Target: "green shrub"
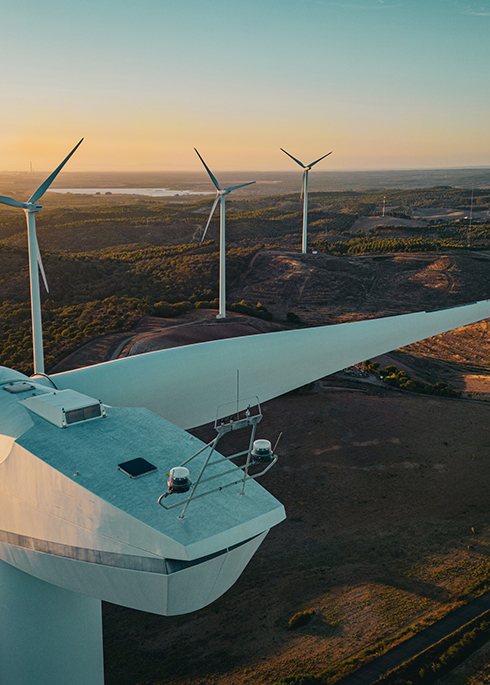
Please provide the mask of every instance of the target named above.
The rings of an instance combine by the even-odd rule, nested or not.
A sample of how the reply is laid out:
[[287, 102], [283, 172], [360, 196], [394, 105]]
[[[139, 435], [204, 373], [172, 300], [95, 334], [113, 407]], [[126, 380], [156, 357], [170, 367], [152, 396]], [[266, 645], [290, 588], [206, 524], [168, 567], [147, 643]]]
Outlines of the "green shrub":
[[291, 311], [286, 314], [286, 320], [290, 323], [296, 324], [300, 324], [302, 323], [300, 317], [296, 314]]
[[219, 299], [217, 298], [210, 301], [196, 301], [194, 305], [195, 309], [219, 309]]
[[365, 360], [362, 364], [363, 367], [366, 371], [374, 373], [378, 373], [379, 371], [379, 364], [378, 362], [374, 362], [370, 360]]
[[272, 320], [272, 314], [264, 306], [259, 303], [257, 305], [253, 305], [246, 301], [243, 300], [238, 303], [233, 303], [229, 306], [229, 310], [246, 315], [257, 317], [268, 321]]
[[188, 301], [180, 302], [172, 304], [164, 301], [154, 303], [152, 315], [156, 316], [168, 318], [176, 317], [177, 316], [191, 310], [195, 307]]
[[291, 630], [307, 625], [315, 614], [315, 611], [311, 610], [309, 611], [305, 611], [299, 612], [292, 616], [289, 620], [287, 626], [288, 630]]
[[312, 675], [300, 675], [298, 676], [287, 676], [282, 678], [273, 685], [322, 685], [323, 681], [322, 678]]
[[418, 386], [417, 382], [411, 379], [408, 379], [408, 380], [400, 384], [401, 388], [409, 391], [416, 392], [418, 387]]

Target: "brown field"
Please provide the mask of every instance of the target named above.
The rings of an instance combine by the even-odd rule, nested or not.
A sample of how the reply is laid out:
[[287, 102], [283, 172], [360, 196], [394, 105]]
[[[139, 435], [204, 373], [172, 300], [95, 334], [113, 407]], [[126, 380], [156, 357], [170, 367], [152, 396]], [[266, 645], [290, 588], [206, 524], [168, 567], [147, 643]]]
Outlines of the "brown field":
[[[288, 519], [271, 532], [237, 584], [219, 601], [194, 615], [172, 618], [153, 616], [114, 606], [105, 606], [104, 634], [108, 683], [238, 684], [272, 683], [282, 675], [313, 672], [354, 654], [380, 639], [394, 638], [407, 626], [450, 610], [465, 587], [490, 571], [490, 518], [488, 510], [488, 481], [490, 477], [490, 406], [473, 402], [422, 397], [374, 387], [330, 379], [317, 383], [310, 395], [289, 395], [267, 403], [259, 435], [273, 440], [284, 430], [279, 449], [280, 461], [262, 483], [285, 504]], [[290, 616], [307, 609], [317, 612], [310, 624], [293, 632], [285, 629]], [[194, 431], [199, 437], [209, 437], [212, 432], [207, 428]]]
[[[104, 605], [104, 636], [107, 684], [235, 685], [270, 684], [287, 675], [319, 672], [385, 639], [391, 645], [455, 607], [470, 584], [490, 575], [490, 521], [488, 486], [490, 479], [490, 406], [483, 395], [464, 400], [417, 396], [337, 375], [316, 382], [313, 389], [267, 402], [258, 436], [274, 440], [282, 430], [278, 464], [262, 482], [286, 507], [288, 519], [272, 530], [236, 585], [216, 603], [193, 615], [166, 618], [110, 605]], [[321, 255], [302, 257], [296, 253], [260, 253], [229, 299], [260, 301], [276, 313], [294, 310], [305, 322], [319, 324], [454, 304], [486, 297], [483, 273], [488, 264], [469, 255], [400, 255], [383, 258], [363, 257], [341, 260]], [[447, 380], [471, 393], [488, 390], [488, 328], [485, 322], [397, 351], [381, 361], [393, 362], [430, 381]], [[275, 325], [235, 315], [225, 323], [216, 324], [213, 312], [198, 310], [176, 320], [145, 319], [134, 332], [102, 338], [66, 360], [66, 368], [133, 351], [141, 351], [219, 337], [272, 330]], [[314, 610], [310, 624], [288, 631], [287, 622], [297, 611]], [[210, 426], [192, 431], [206, 440], [212, 436]]]

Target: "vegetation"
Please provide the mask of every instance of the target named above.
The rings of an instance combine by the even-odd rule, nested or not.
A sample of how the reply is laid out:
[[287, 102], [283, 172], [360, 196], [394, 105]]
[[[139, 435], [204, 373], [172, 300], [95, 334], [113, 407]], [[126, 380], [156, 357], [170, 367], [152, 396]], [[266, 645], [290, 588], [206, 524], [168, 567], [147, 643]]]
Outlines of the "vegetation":
[[291, 311], [286, 313], [286, 319], [289, 323], [298, 325], [302, 323], [300, 317], [295, 313]]
[[[44, 253], [43, 259], [50, 282], [50, 293], [43, 295], [42, 309], [46, 368], [49, 369], [56, 363], [81, 345], [97, 336], [130, 328], [145, 314], [166, 317], [173, 317], [194, 308], [217, 308], [219, 255], [217, 246], [212, 241], [201, 245], [184, 245], [141, 249], [103, 254], [66, 254]], [[0, 263], [5, 274], [9, 273], [9, 261], [16, 257], [20, 270], [14, 278], [6, 277], [0, 283], [0, 363], [28, 374], [32, 372], [32, 345], [26, 250], [4, 247], [0, 251]], [[227, 257], [227, 277], [231, 283], [246, 269], [251, 257], [260, 247], [236, 247], [229, 249]], [[262, 306], [243, 302], [231, 305], [230, 309], [269, 319], [273, 316]], [[18, 288], [14, 287], [16, 278], [23, 286]]]
[[[349, 240], [332, 242], [324, 241], [317, 241], [313, 244], [316, 250], [337, 255], [349, 255], [369, 253], [423, 252], [437, 252], [443, 249], [468, 249], [466, 242], [460, 239], [437, 239], [419, 237], [413, 238], [398, 238], [382, 239], [363, 235]], [[482, 241], [478, 242], [472, 241], [471, 250], [480, 250], [488, 248], [488, 244]], [[488, 237], [490, 238], [490, 231]]]
[[299, 612], [293, 615], [289, 620], [287, 626], [288, 630], [291, 630], [307, 625], [315, 614], [315, 611], [305, 611]]
[[470, 656], [473, 652], [484, 644], [490, 639], [490, 610], [420, 654], [404, 663], [384, 676], [375, 681], [376, 685], [431, 685], [443, 676], [448, 673]]
[[[194, 308], [218, 308], [219, 253], [216, 241], [199, 243], [210, 206], [210, 199], [181, 203], [155, 199], [129, 200], [118, 198], [67, 199], [77, 206], [61, 206], [68, 200], [58, 197], [49, 201], [37, 218], [39, 239], [50, 287], [49, 295], [43, 293], [43, 316], [45, 339], [46, 364], [47, 370], [77, 347], [99, 335], [128, 329], [144, 314], [172, 317]], [[359, 192], [310, 193], [309, 231], [316, 250], [344, 256], [368, 253], [416, 252], [468, 248], [468, 222], [446, 223], [413, 229], [405, 227], [377, 227], [368, 234], [350, 233], [358, 216], [379, 215], [384, 196], [389, 213], [395, 216], [408, 216], [409, 207], [443, 207], [469, 209], [472, 191], [445, 187], [417, 190], [390, 190]], [[27, 255], [24, 216], [11, 208], [0, 208], [0, 362], [30, 374], [32, 363]], [[294, 194], [268, 198], [231, 200], [228, 204], [227, 227], [227, 282], [232, 287], [246, 270], [254, 253], [266, 247], [296, 247], [300, 240], [302, 209], [298, 196]], [[490, 226], [489, 222], [472, 225], [471, 249], [489, 248]], [[395, 374], [388, 383], [416, 391], [447, 394], [447, 389], [427, 386]], [[232, 311], [269, 319], [273, 316], [263, 305], [242, 301], [229, 306]], [[490, 203], [490, 190], [478, 190], [474, 192], [473, 210], [486, 209]], [[294, 325], [301, 325], [300, 316], [288, 311], [287, 320]], [[217, 232], [216, 225], [211, 224], [211, 235]]]
[[426, 394], [445, 397], [461, 397], [462, 393], [450, 387], [447, 383], [441, 382], [437, 382], [433, 384], [424, 383], [420, 380], [411, 378], [409, 374], [404, 370], [399, 369], [394, 365], [389, 365], [381, 370], [378, 363], [367, 360], [362, 363], [364, 370], [370, 373], [378, 375], [388, 385], [405, 390], [422, 394]]
[[238, 303], [232, 303], [229, 307], [230, 310], [239, 313], [247, 315], [252, 316], [267, 320], [272, 320], [272, 313], [267, 310], [261, 303], [257, 303], [257, 305], [253, 305], [245, 300], [242, 300]]
[[384, 382], [388, 385], [412, 392], [439, 396], [444, 397], [461, 397], [461, 392], [453, 389], [443, 382], [438, 382], [433, 385], [421, 382], [417, 379], [412, 379], [406, 371], [398, 369], [395, 365], [388, 365], [381, 372]]
[[[374, 682], [373, 685], [432, 685], [440, 678], [455, 668], [490, 639], [490, 610], [481, 615], [423, 652], [403, 663]], [[273, 685], [333, 685], [345, 677], [384, 653], [403, 637], [418, 631], [409, 628], [390, 639], [382, 640], [372, 647], [364, 650], [352, 657], [325, 669], [316, 674], [306, 674], [285, 676]], [[426, 626], [420, 625], [418, 630]]]

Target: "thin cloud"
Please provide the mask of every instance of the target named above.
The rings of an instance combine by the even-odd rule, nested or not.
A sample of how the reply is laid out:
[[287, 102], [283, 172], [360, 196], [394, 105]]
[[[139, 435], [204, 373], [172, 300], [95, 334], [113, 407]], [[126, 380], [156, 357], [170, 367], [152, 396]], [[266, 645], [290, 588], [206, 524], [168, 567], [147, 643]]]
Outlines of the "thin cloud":
[[[463, 14], [475, 16], [490, 16], [490, 7], [489, 3], [483, 4], [470, 3], [466, 2], [463, 3], [458, 0], [452, 0], [452, 4]], [[445, 0], [446, 2], [449, 0]]]
[[355, 9], [370, 10], [374, 10], [395, 8], [401, 6], [401, 3], [391, 4], [387, 4], [382, 0], [378, 0], [377, 4], [370, 3], [368, 4], [359, 4], [359, 2], [338, 2], [327, 0], [323, 0], [318, 3], [321, 4], [336, 6]]
[[460, 0], [438, 0], [443, 5], [450, 6], [454, 10], [462, 14], [481, 16], [490, 16], [490, 2], [482, 3], [462, 1]]

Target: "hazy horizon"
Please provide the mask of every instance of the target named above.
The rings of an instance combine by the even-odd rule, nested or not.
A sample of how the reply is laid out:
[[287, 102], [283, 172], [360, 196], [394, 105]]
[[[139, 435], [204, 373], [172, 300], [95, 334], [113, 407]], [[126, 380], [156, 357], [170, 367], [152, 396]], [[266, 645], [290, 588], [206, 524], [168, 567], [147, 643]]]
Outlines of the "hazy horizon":
[[[427, 188], [437, 186], [447, 186], [474, 189], [490, 187], [490, 167], [388, 170], [328, 171], [312, 170], [309, 177], [309, 192], [349, 191]], [[101, 171], [83, 172], [63, 171], [53, 184], [53, 189], [65, 189], [70, 192], [80, 189], [92, 189], [96, 191], [107, 191], [121, 189], [160, 188], [214, 194], [215, 189], [205, 171]], [[300, 191], [302, 174], [300, 169], [297, 171], [225, 171], [213, 170], [222, 187], [254, 180], [255, 184], [236, 190], [233, 196], [252, 197], [291, 194]], [[49, 172], [41, 171], [25, 172], [0, 172], [0, 189], [3, 181], [5, 190], [20, 195], [35, 189], [45, 179]]]
[[[331, 169], [327, 171], [318, 171], [316, 170], [312, 173], [322, 173], [326, 174], [335, 173], [379, 173], [423, 171], [482, 170], [490, 169], [490, 163], [482, 165], [464, 165], [424, 167], [423, 166], [413, 167], [359, 168]], [[133, 169], [113, 169], [108, 168], [89, 168], [82, 170], [68, 172], [64, 171], [64, 176], [68, 173], [77, 174], [103, 173], [124, 174], [161, 174], [165, 173], [200, 174], [199, 170], [179, 169], [166, 169], [162, 168], [152, 169], [137, 168]], [[271, 173], [294, 174], [299, 172], [271, 168], [269, 169], [249, 169], [237, 167], [228, 169], [213, 168], [213, 173], [217, 174], [222, 173], [230, 174], [241, 173]], [[0, 169], [0, 174], [45, 174], [49, 175], [53, 169], [19, 169]]]

